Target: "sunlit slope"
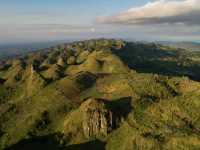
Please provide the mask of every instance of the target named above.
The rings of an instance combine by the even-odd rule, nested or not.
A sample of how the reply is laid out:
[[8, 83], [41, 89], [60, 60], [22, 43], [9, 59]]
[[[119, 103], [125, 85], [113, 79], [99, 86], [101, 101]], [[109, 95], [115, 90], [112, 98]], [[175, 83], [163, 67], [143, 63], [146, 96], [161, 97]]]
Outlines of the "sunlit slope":
[[0, 149], [22, 150], [33, 149], [65, 149], [69, 150], [96, 149], [120, 150], [139, 149], [164, 149], [168, 150], [185, 149], [200, 149], [200, 124], [199, 120], [200, 114], [200, 100], [199, 66], [200, 54], [196, 52], [195, 53], [184, 50], [170, 49], [160, 45], [136, 43], [128, 43], [121, 40], [102, 40], [92, 40], [61, 45], [33, 53], [28, 54], [27, 56], [6, 61], [1, 63], [0, 72]]

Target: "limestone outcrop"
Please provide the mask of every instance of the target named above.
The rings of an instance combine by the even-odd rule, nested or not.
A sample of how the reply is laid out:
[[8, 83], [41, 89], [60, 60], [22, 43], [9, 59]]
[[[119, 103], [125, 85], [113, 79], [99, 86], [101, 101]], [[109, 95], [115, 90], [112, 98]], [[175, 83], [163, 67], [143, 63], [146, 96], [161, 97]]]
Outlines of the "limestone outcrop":
[[108, 109], [105, 101], [104, 100], [96, 99], [90, 99], [83, 103], [81, 107], [83, 119], [82, 126], [84, 133], [85, 136], [88, 137], [92, 137], [102, 135], [102, 136], [106, 136], [112, 129], [113, 119], [113, 115], [112, 111]]
[[[110, 101], [102, 99], [90, 98], [89, 98], [82, 103], [79, 108], [71, 113], [67, 118], [64, 124], [64, 133], [66, 136], [69, 135], [72, 137], [74, 137], [78, 136], [83, 138], [100, 137], [105, 137], [111, 132], [118, 127], [120, 123], [126, 116], [129, 112], [130, 107], [130, 103], [129, 99], [125, 98], [120, 100]], [[79, 135], [76, 134], [79, 133]]]

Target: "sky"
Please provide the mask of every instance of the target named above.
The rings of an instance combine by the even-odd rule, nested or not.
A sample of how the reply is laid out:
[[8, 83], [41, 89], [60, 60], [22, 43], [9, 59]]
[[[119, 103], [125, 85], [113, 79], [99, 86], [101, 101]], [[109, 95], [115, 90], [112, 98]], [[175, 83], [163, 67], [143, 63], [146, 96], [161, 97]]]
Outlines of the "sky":
[[44, 41], [67, 40], [74, 40], [96, 38], [120, 38], [132, 40], [159, 41], [199, 41], [200, 37], [200, 0], [56, 0], [0, 0], [0, 44], [8, 43], [39, 42]]

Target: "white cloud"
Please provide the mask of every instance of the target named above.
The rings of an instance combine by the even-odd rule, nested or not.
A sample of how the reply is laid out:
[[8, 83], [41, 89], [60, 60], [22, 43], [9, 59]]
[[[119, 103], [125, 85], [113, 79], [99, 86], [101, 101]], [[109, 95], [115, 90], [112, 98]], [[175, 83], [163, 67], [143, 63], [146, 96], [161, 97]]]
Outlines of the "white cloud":
[[157, 0], [159, 1], [150, 2], [140, 7], [135, 7], [128, 10], [112, 16], [99, 17], [97, 20], [98, 22], [108, 24], [160, 24], [175, 24], [196, 25], [200, 25], [200, 0]]

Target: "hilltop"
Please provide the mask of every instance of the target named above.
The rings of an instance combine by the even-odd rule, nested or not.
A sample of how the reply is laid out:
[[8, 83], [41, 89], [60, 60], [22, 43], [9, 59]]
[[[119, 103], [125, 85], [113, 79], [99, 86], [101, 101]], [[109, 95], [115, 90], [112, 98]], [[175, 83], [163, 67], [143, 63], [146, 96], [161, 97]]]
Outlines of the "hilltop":
[[174, 48], [152, 43], [127, 42], [122, 40], [105, 39], [81, 41], [58, 45], [11, 59], [0, 62], [0, 150], [33, 150], [37, 149], [62, 150], [81, 150], [85, 149], [114, 150], [145, 149], [145, 150], [158, 149], [172, 150], [183, 149], [200, 149], [200, 81], [200, 52]]

